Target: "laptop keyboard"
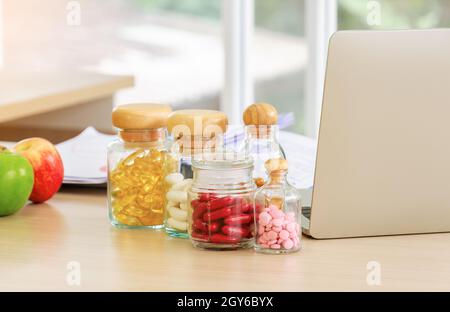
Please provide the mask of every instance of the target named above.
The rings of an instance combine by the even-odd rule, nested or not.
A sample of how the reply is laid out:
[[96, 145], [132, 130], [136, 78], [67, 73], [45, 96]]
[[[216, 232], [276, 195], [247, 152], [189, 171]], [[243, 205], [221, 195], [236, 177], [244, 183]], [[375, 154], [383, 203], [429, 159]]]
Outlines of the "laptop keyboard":
[[310, 226], [311, 208], [312, 207], [303, 207], [302, 210], [301, 223], [302, 221], [302, 228], [305, 230], [309, 230]]
[[302, 214], [305, 218], [310, 219], [311, 215], [311, 207], [302, 207]]

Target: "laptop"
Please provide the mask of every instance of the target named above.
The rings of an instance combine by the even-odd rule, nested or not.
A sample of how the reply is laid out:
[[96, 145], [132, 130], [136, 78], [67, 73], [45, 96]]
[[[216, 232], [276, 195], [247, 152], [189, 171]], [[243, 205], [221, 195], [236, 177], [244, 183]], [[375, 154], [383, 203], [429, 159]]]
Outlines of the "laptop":
[[344, 31], [335, 33], [330, 41], [319, 136], [314, 185], [311, 195], [311, 208], [304, 209], [304, 232], [317, 239], [450, 232], [450, 29], [395, 31]]

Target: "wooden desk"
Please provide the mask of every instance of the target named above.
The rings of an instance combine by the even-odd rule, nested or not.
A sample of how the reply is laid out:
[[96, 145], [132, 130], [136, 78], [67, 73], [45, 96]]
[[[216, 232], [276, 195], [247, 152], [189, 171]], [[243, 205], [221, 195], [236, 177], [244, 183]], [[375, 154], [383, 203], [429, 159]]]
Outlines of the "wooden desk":
[[[369, 291], [414, 290], [450, 290], [450, 234], [317, 241], [305, 238], [303, 252], [286, 256], [261, 255], [249, 250], [221, 252], [195, 250], [188, 240], [173, 239], [160, 232], [141, 230], [117, 230], [110, 227], [107, 217], [105, 190], [69, 188], [60, 193], [47, 204], [27, 206], [16, 215], [0, 219], [0, 290], [57, 290], [68, 291], [91, 290], [212, 291], [262, 291], [365, 290]], [[367, 263], [374, 260], [381, 264], [382, 285], [369, 287], [366, 282]], [[79, 261], [81, 268], [81, 286], [68, 286], [66, 282], [67, 266], [70, 261]]]

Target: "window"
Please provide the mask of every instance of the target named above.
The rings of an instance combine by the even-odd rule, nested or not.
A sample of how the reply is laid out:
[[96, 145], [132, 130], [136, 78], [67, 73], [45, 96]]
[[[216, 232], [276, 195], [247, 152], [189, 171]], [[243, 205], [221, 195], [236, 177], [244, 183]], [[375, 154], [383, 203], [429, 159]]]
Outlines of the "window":
[[352, 29], [414, 29], [427, 28], [450, 27], [450, 1], [446, 0], [383, 0], [373, 1], [339, 0], [339, 29], [345, 30]]
[[[66, 71], [84, 69], [110, 74], [130, 74], [136, 77], [136, 88], [119, 93], [115, 102], [150, 101], [171, 103], [175, 108], [195, 107], [216, 109], [220, 107], [235, 116], [234, 121], [239, 121], [243, 108], [254, 100], [271, 102], [283, 113], [294, 112], [296, 123], [289, 129], [301, 133], [305, 131], [305, 119], [308, 114], [305, 103], [308, 40], [305, 35], [306, 0], [245, 0], [110, 0], [107, 5], [101, 0], [48, 0], [44, 1], [34, 0], [25, 1], [3, 0], [3, 18], [0, 24], [4, 25], [4, 70], [23, 71], [38, 70], [42, 72], [60, 70]], [[70, 21], [68, 17], [78, 9], [80, 16]], [[223, 89], [226, 96], [220, 97]]]
[[[30, 0], [26, 1], [0, 0], [0, 69], [21, 71], [37, 70], [42, 71], [87, 69], [112, 74], [130, 74], [136, 77], [136, 87], [118, 94], [117, 103], [140, 101], [168, 102], [177, 109], [191, 107], [222, 109], [227, 112], [233, 122], [239, 122], [243, 107], [254, 101], [265, 101], [274, 104], [281, 113], [292, 113], [296, 121], [288, 130], [316, 137], [320, 115], [328, 38], [337, 29], [395, 29], [450, 27], [450, 1], [442, 0], [218, 0], [109, 0], [107, 4], [102, 0]], [[79, 24], [69, 24], [68, 17], [77, 5], [80, 10]]]
[[255, 83], [255, 100], [272, 103], [280, 113], [291, 113], [296, 121], [287, 129], [300, 133], [305, 133], [305, 96], [308, 44], [305, 32], [305, 1], [293, 0], [255, 0], [255, 31], [252, 50], [252, 55]]
[[[249, 21], [254, 15], [255, 21], [255, 32], [249, 45], [250, 36], [244, 36], [233, 43], [241, 47], [241, 59], [248, 59], [241, 64], [244, 69], [233, 69], [238, 73], [232, 77], [242, 75], [239, 85], [248, 86], [248, 72], [252, 73], [252, 86], [255, 100], [269, 102], [275, 105], [281, 113], [292, 113], [296, 121], [288, 130], [313, 136], [317, 134], [318, 121], [320, 116], [320, 107], [325, 66], [325, 59], [328, 38], [336, 28], [336, 17], [335, 0], [290, 0], [283, 1], [269, 0], [248, 0], [246, 8], [241, 7], [241, 13], [246, 13], [247, 23], [240, 21], [241, 29], [240, 33], [248, 33]], [[248, 3], [252, 3], [254, 8], [252, 13], [248, 13]], [[235, 107], [250, 102], [241, 100], [241, 104], [230, 102]], [[240, 0], [229, 0], [224, 3], [238, 2]], [[231, 105], [228, 101], [224, 101], [223, 106]], [[225, 94], [234, 91], [225, 89]], [[244, 89], [240, 93], [251, 93]], [[226, 31], [229, 25], [225, 24]]]
[[[4, 70], [19, 71], [67, 71], [85, 69], [108, 74], [130, 74], [136, 77], [136, 86], [132, 89], [120, 92], [115, 102], [151, 101], [170, 103], [176, 108], [193, 107], [219, 108], [220, 93], [223, 83], [223, 49], [221, 20], [221, 0], [107, 0], [79, 0], [75, 1], [63, 0], [29, 0], [25, 1], [3, 0], [4, 47], [5, 57]], [[80, 19], [72, 18], [78, 9]]]
[[307, 109], [304, 120], [306, 124], [305, 132], [311, 136], [317, 136], [323, 88], [323, 73], [326, 55], [324, 51], [326, 50], [320, 42], [327, 42], [336, 25], [338, 30], [373, 29], [416, 29], [446, 27], [450, 27], [450, 1], [446, 0], [338, 0], [320, 1], [306, 0], [310, 7], [307, 12], [309, 31], [308, 42], [310, 49], [308, 77], [307, 78], [310, 82], [307, 86], [308, 97], [305, 102]]

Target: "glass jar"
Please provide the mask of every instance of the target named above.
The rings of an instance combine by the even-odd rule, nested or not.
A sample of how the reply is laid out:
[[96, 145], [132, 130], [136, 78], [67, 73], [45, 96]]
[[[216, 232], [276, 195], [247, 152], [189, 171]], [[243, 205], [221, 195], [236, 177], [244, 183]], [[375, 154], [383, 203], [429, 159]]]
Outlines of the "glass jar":
[[278, 126], [274, 125], [261, 125], [259, 126], [251, 125], [245, 127], [246, 135], [246, 146], [245, 148], [247, 152], [254, 160], [254, 166], [253, 175], [256, 186], [261, 187], [268, 179], [268, 175], [265, 169], [264, 165], [267, 160], [275, 158], [286, 158], [278, 140]]
[[301, 248], [301, 197], [296, 188], [289, 184], [286, 177], [288, 170], [287, 161], [283, 159], [271, 159], [266, 162], [266, 169], [270, 174], [269, 181], [256, 192], [255, 197], [255, 225], [256, 235], [255, 250], [259, 252], [278, 254], [296, 252]]
[[172, 174], [165, 179], [169, 185], [169, 191], [166, 196], [168, 201], [165, 218], [165, 228], [166, 232], [169, 236], [181, 238], [188, 238], [187, 201], [187, 192], [191, 186], [193, 174], [192, 169], [192, 161], [202, 159], [204, 153], [211, 153], [217, 151], [223, 140], [223, 134], [226, 130], [228, 121], [226, 115], [222, 112], [210, 110], [181, 110], [172, 113], [168, 119], [168, 128], [174, 140], [172, 147], [172, 155], [179, 160], [180, 165], [176, 174]]
[[119, 129], [118, 139], [111, 143], [108, 147], [108, 201], [110, 222], [113, 226], [121, 228], [147, 228], [158, 229], [164, 226], [164, 209], [166, 201], [167, 184], [164, 179], [169, 174], [177, 170], [177, 162], [170, 153], [170, 141], [168, 137], [166, 126], [167, 117], [171, 111], [170, 106], [155, 104], [131, 104], [117, 107], [112, 114], [113, 125]]
[[244, 113], [245, 132], [244, 149], [247, 154], [254, 159], [254, 166], [253, 175], [256, 186], [261, 187], [269, 179], [265, 169], [264, 165], [267, 160], [277, 158], [286, 158], [283, 150], [279, 143], [279, 130], [277, 125], [278, 115], [276, 110], [272, 105], [265, 103], [257, 103], [249, 106]]
[[233, 156], [220, 159], [216, 158], [193, 161], [194, 178], [192, 186], [189, 192], [189, 235], [194, 247], [205, 249], [212, 249], [221, 250], [253, 247], [254, 241], [254, 212], [253, 207], [255, 186], [252, 179], [253, 162], [250, 158], [238, 159]]

